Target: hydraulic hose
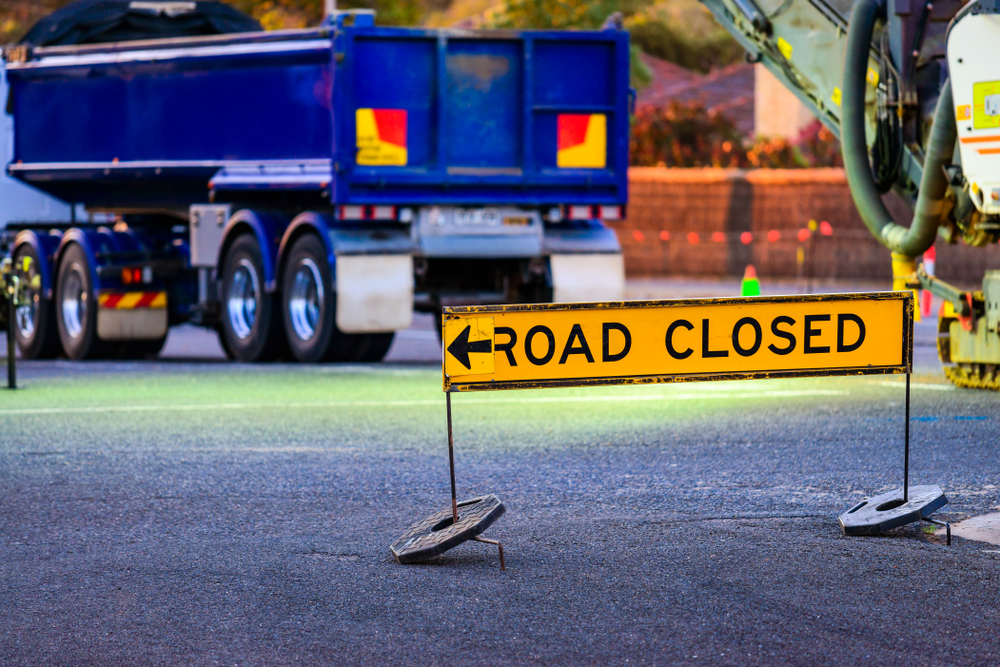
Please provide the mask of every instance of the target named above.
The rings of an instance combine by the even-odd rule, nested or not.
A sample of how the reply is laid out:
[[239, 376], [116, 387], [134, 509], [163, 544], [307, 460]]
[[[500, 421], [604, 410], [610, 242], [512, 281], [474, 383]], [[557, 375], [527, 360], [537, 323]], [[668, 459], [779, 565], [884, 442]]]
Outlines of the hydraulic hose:
[[841, 119], [842, 152], [847, 179], [854, 202], [866, 226], [877, 239], [892, 251], [910, 257], [920, 255], [934, 244], [948, 184], [943, 169], [951, 160], [957, 135], [956, 121], [954, 117], [950, 81], [946, 81], [941, 90], [927, 147], [912, 225], [908, 228], [896, 224], [885, 207], [876, 186], [869, 161], [865, 132], [865, 105], [866, 79], [870, 47], [876, 20], [883, 8], [882, 0], [860, 0], [853, 5], [848, 28], [843, 75]]

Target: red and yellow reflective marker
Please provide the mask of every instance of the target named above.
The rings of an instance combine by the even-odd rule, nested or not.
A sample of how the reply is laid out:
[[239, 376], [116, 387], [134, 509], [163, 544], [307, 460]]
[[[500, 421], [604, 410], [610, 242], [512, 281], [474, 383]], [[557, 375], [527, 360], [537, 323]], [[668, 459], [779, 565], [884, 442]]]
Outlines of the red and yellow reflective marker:
[[356, 160], [357, 165], [376, 166], [405, 166], [408, 160], [407, 149], [407, 111], [398, 109], [386, 109], [360, 108], [356, 111], [356, 142], [358, 150]]
[[656, 383], [686, 381], [839, 375], [907, 373], [912, 365], [912, 331], [914, 300], [911, 291], [900, 292], [629, 302], [456, 307], [443, 309], [444, 391], [461, 391], [542, 387]]
[[123, 293], [111, 292], [100, 292], [98, 299], [99, 307], [109, 309], [123, 310], [149, 308], [148, 309], [167, 308], [167, 294], [164, 290], [157, 292], [127, 292]]
[[559, 114], [557, 120], [557, 167], [562, 168], [605, 168], [607, 159], [607, 117], [603, 114]]

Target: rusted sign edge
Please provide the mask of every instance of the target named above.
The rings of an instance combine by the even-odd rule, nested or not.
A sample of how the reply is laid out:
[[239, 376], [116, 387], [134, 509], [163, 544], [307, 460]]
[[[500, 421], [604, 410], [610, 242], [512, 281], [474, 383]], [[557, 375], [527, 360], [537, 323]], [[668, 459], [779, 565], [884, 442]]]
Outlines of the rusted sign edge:
[[907, 296], [904, 300], [903, 345], [903, 358], [905, 362], [907, 374], [912, 373], [913, 363], [914, 320], [914, 309], [915, 309], [913, 292], [908, 291]]
[[858, 375], [875, 375], [904, 374], [910, 371], [907, 365], [897, 366], [876, 366], [765, 371], [754, 371], [721, 373], [582, 378], [521, 381], [484, 381], [469, 383], [456, 382], [445, 376], [444, 391], [459, 392], [588, 386], [617, 386], [678, 383], [688, 382], [765, 379], [781, 379], [805, 377], [828, 377]]
[[708, 298], [569, 303], [521, 304], [499, 305], [447, 306], [442, 309], [443, 315], [460, 315], [517, 312], [564, 311], [627, 309], [662, 307], [711, 306], [780, 303], [816, 303], [836, 301], [864, 301], [903, 300], [909, 302], [908, 310], [911, 322], [913, 314], [913, 293], [908, 290], [900, 291], [769, 296], [749, 297], [728, 297]]

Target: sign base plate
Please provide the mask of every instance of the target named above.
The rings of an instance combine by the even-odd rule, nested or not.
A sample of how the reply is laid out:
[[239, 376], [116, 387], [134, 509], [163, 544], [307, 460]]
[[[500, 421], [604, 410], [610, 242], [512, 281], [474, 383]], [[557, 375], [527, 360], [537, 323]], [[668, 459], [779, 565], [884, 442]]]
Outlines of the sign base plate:
[[459, 517], [458, 522], [453, 522], [452, 512], [451, 508], [444, 509], [416, 523], [405, 533], [390, 545], [390, 549], [399, 564], [407, 564], [427, 560], [479, 535], [495, 522], [505, 511], [505, 507], [498, 497], [493, 494], [463, 501], [457, 504]]
[[867, 498], [840, 516], [838, 520], [843, 533], [848, 536], [869, 535], [879, 535], [901, 526], [925, 519], [949, 502], [939, 485], [926, 485], [909, 487], [907, 502], [903, 503], [903, 492], [901, 488], [876, 496]]

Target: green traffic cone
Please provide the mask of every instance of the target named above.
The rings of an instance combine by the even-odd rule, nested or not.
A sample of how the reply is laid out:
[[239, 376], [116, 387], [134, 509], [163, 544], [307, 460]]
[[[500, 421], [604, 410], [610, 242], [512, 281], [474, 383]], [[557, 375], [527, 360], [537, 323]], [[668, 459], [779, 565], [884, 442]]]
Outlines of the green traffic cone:
[[746, 268], [744, 276], [741, 285], [741, 296], [759, 296], [761, 293], [759, 281], [756, 274], [755, 267], [750, 263]]

